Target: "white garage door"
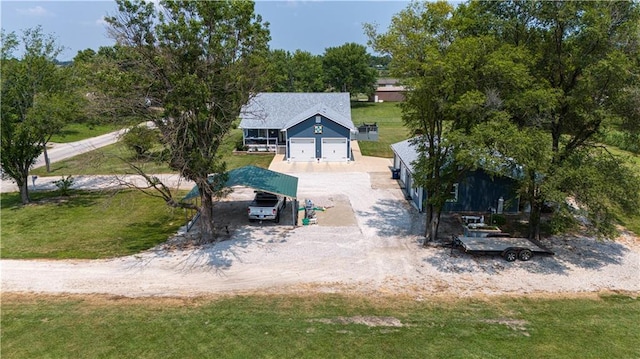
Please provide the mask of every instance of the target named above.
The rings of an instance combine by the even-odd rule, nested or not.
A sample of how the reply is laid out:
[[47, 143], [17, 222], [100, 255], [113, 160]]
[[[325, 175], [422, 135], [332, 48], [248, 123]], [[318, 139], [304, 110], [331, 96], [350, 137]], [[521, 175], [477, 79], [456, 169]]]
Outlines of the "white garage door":
[[315, 161], [316, 158], [315, 153], [315, 138], [290, 138], [290, 149], [289, 160], [294, 161]]
[[347, 138], [322, 138], [322, 159], [326, 161], [347, 161], [348, 157], [347, 146]]

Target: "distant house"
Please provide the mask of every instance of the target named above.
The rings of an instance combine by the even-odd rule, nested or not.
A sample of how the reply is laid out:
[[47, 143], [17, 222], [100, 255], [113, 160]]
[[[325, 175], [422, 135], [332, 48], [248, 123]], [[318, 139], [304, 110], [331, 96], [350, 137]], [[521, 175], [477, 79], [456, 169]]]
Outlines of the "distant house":
[[387, 78], [379, 78], [377, 84], [377, 86], [375, 91], [374, 96], [371, 100], [375, 102], [400, 102], [404, 101], [405, 97], [406, 90], [404, 86], [399, 85], [399, 81], [397, 79]]
[[[498, 213], [517, 213], [519, 209], [519, 198], [516, 192], [516, 179], [493, 174], [490, 170], [481, 168], [467, 173], [454, 187], [444, 208], [444, 212], [487, 212], [492, 210]], [[411, 139], [390, 145], [394, 155], [394, 168], [397, 172], [399, 181], [404, 189], [407, 199], [411, 201], [421, 213], [425, 210], [424, 206], [427, 198], [426, 192], [423, 188], [414, 186], [414, 171], [413, 162], [419, 158]]]
[[351, 119], [350, 97], [348, 93], [259, 93], [241, 110], [241, 122], [239, 126], [243, 131], [243, 143], [249, 150], [260, 151], [269, 151], [283, 153], [288, 161], [324, 161], [331, 162], [351, 160], [351, 136], [356, 130]]

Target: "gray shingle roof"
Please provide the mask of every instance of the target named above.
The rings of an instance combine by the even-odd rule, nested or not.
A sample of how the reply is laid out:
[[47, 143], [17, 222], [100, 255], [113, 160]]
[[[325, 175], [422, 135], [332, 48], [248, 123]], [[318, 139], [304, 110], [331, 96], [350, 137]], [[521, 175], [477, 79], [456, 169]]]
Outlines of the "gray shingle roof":
[[416, 149], [412, 143], [413, 139], [408, 139], [406, 140], [392, 144], [391, 147], [392, 150], [408, 168], [412, 174], [414, 171], [413, 162], [418, 159], [418, 153]]
[[351, 119], [350, 97], [348, 93], [258, 93], [241, 111], [241, 122], [239, 127], [245, 129], [284, 129], [302, 121], [309, 117], [319, 113], [350, 129], [355, 128]]
[[[478, 160], [478, 167], [488, 172], [499, 174], [514, 179], [519, 179], [523, 178], [523, 170], [522, 166], [518, 164], [511, 158], [507, 158], [499, 153], [496, 153], [491, 157]], [[417, 138], [412, 138], [393, 144], [390, 146], [392, 150], [408, 168], [410, 172], [415, 173], [413, 164], [418, 158], [418, 152], [413, 143]]]

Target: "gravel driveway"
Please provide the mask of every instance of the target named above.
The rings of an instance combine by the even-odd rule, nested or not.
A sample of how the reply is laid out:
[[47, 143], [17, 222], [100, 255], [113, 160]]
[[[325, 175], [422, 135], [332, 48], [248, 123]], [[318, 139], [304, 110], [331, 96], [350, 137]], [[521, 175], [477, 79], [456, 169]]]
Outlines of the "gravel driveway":
[[[557, 255], [548, 257], [538, 256], [527, 262], [506, 262], [500, 257], [468, 255], [442, 247], [421, 248], [420, 242], [423, 217], [410, 207], [388, 172], [317, 173], [294, 173], [299, 179], [299, 199], [312, 199], [317, 205], [328, 207], [326, 211], [319, 214], [319, 224], [294, 228], [290, 224], [248, 223], [241, 214], [234, 217], [243, 219], [218, 224], [230, 230], [218, 244], [201, 247], [184, 245], [179, 236], [158, 247], [137, 255], [106, 260], [23, 261], [19, 260], [1, 260], [1, 283], [3, 292], [73, 293], [98, 293], [128, 296], [193, 296], [226, 293], [284, 293], [329, 292], [372, 294], [407, 294], [417, 298], [434, 295], [450, 295], [459, 296], [536, 293], [573, 293], [602, 291], [606, 290], [640, 292], [640, 260], [638, 238], [626, 235], [613, 242], [603, 242], [581, 237], [551, 238], [545, 242]], [[249, 198], [248, 191], [239, 189], [229, 198], [240, 203]]]

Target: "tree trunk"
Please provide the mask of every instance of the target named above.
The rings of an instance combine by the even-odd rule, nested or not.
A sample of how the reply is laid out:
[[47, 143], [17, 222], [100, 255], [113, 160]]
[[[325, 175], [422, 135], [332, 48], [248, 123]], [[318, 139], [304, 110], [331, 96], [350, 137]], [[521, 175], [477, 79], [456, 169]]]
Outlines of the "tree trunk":
[[539, 240], [540, 238], [540, 232], [541, 214], [542, 210], [543, 202], [538, 193], [539, 192], [537, 187], [534, 183], [532, 186], [529, 194], [531, 207], [531, 211], [529, 217], [529, 238]]
[[30, 200], [28, 190], [28, 182], [25, 176], [25, 179], [21, 181], [23, 183], [19, 183], [19, 181], [16, 181], [19, 188], [22, 204], [26, 204], [30, 203]]
[[202, 205], [200, 215], [200, 223], [201, 231], [200, 240], [201, 244], [214, 242], [214, 235], [213, 210], [213, 204], [212, 195], [205, 193], [201, 198]]
[[422, 246], [426, 246], [428, 242], [437, 240], [437, 236], [439, 227], [439, 221], [441, 212], [441, 208], [436, 208], [434, 205], [430, 204], [427, 207], [427, 223], [425, 231], [425, 239]]
[[49, 158], [46, 143], [43, 147], [43, 151], [46, 168], [46, 172], [49, 173], [51, 172], [50, 165], [50, 160]]

